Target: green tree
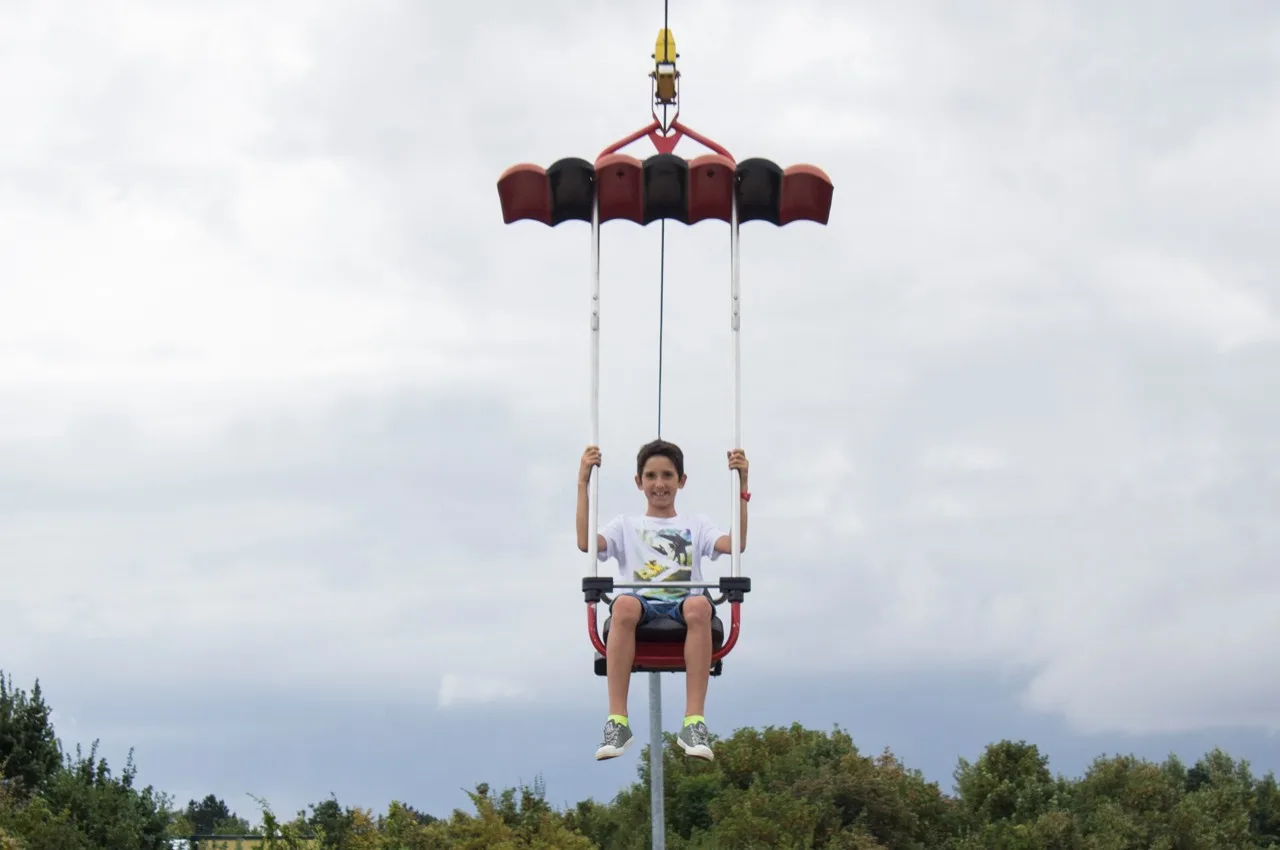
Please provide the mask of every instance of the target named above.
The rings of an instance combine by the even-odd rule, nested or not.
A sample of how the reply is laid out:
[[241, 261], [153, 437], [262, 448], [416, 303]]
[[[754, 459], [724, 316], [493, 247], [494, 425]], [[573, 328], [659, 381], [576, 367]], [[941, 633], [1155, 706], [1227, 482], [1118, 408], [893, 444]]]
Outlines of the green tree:
[[[451, 818], [422, 827], [422, 844], [413, 850], [596, 850], [596, 845], [584, 836], [573, 831], [563, 819], [544, 806], [536, 793], [519, 793], [520, 805], [513, 805], [516, 795], [504, 793], [497, 798], [491, 797], [489, 787], [482, 783], [472, 792], [467, 792], [478, 813], [474, 817], [456, 809]], [[528, 811], [523, 807], [526, 802], [531, 803]]]
[[28, 796], [38, 792], [60, 765], [62, 754], [50, 719], [51, 711], [44, 701], [39, 681], [35, 681], [30, 695], [14, 686], [11, 678], [0, 669], [0, 779], [7, 780], [20, 796]]
[[185, 811], [174, 813], [166, 832], [167, 836], [172, 839], [179, 839], [188, 838], [196, 833], [194, 826]]
[[1252, 832], [1255, 836], [1259, 847], [1280, 847], [1280, 788], [1273, 772], [1269, 772], [1255, 784], [1254, 792], [1255, 797], [1251, 827]]
[[184, 822], [189, 823], [189, 831], [180, 835], [249, 835], [252, 830], [249, 822], [232, 811], [224, 800], [210, 793], [198, 803], [194, 800], [190, 800], [181, 815]]
[[89, 838], [95, 850], [168, 850], [167, 832], [172, 816], [168, 798], [150, 786], [139, 789], [135, 787], [137, 772], [131, 749], [119, 778], [113, 775], [106, 759], [97, 757], [98, 741], [94, 740], [88, 756], [83, 756], [80, 747], [76, 747], [75, 756], [68, 756], [62, 768], [51, 778], [41, 796], [54, 812], [66, 812], [80, 831]]
[[1037, 747], [1022, 741], [1003, 740], [987, 746], [981, 757], [974, 764], [961, 757], [954, 775], [955, 786], [958, 793], [960, 813], [969, 825], [1003, 823], [1021, 825], [1033, 822], [1050, 809], [1056, 787], [1048, 767], [1048, 758], [1040, 753]]
[[383, 847], [396, 850], [431, 850], [434, 845], [430, 836], [424, 827], [436, 821], [433, 817], [421, 813], [399, 801], [391, 801], [386, 817], [380, 819], [379, 828], [383, 838]]
[[91, 840], [76, 825], [67, 811], [55, 812], [46, 800], [38, 796], [18, 803], [0, 800], [0, 836], [7, 836], [7, 840], [19, 850], [98, 850]]
[[1196, 840], [1204, 846], [1214, 848], [1240, 848], [1255, 844], [1253, 832], [1257, 785], [1247, 761], [1237, 761], [1219, 749], [1215, 749], [1197, 761], [1188, 773], [1187, 786], [1189, 793], [1181, 800], [1175, 813], [1175, 822], [1188, 823]]
[[263, 838], [262, 850], [309, 850], [313, 832], [308, 824], [305, 810], [298, 811], [295, 818], [286, 822], [280, 820], [267, 801], [258, 797], [252, 797], [260, 807], [262, 822], [261, 834]]
[[312, 813], [307, 822], [319, 839], [320, 847], [324, 850], [344, 850], [349, 834], [353, 827], [354, 818], [351, 811], [342, 807], [334, 794], [330, 798], [319, 803], [311, 805]]

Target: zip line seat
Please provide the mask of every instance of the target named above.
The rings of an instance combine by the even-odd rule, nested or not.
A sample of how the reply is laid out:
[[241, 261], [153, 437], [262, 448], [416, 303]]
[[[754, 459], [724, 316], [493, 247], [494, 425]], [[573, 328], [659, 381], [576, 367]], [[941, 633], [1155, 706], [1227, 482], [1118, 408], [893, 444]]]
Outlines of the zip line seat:
[[[684, 647], [688, 627], [669, 617], [658, 617], [638, 626], [636, 630], [636, 651], [632, 672], [685, 672]], [[711, 676], [719, 676], [723, 668], [722, 660], [736, 644], [740, 627], [740, 605], [751, 588], [750, 577], [721, 577], [718, 582], [697, 583], [708, 588], [718, 588], [722, 595], [715, 603], [729, 601], [731, 608], [730, 623], [727, 637], [724, 623], [717, 614], [713, 614], [711, 624], [712, 644]], [[597, 604], [611, 602], [607, 594], [619, 587], [661, 586], [661, 583], [629, 583], [616, 585], [612, 577], [589, 576], [582, 580], [584, 597], [588, 607], [588, 626], [592, 642], [595, 647], [594, 668], [597, 676], [607, 676], [607, 646], [612, 616], [606, 616], [601, 628], [597, 628]]]

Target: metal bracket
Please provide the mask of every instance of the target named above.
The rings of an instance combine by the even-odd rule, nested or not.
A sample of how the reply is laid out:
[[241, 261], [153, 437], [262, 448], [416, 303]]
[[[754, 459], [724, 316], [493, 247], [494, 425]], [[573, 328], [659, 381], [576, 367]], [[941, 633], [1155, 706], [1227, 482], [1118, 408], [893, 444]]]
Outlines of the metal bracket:
[[743, 602], [745, 594], [751, 591], [751, 578], [742, 576], [736, 577], [721, 577], [719, 587], [729, 602]]
[[586, 603], [599, 603], [606, 594], [611, 593], [614, 589], [612, 576], [590, 576], [582, 578], [582, 587]]

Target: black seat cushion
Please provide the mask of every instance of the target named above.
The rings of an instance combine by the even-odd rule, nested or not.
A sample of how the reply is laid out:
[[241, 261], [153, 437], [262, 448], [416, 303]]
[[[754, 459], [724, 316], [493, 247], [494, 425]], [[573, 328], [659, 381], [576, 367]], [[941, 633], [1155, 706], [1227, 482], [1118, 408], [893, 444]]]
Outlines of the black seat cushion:
[[[657, 617], [637, 628], [636, 638], [638, 642], [684, 642], [687, 634], [686, 626], [669, 617]], [[724, 625], [718, 616], [713, 615], [711, 622], [712, 642], [713, 652], [724, 646]], [[604, 620], [602, 629], [603, 639], [607, 645], [610, 628], [611, 615]]]

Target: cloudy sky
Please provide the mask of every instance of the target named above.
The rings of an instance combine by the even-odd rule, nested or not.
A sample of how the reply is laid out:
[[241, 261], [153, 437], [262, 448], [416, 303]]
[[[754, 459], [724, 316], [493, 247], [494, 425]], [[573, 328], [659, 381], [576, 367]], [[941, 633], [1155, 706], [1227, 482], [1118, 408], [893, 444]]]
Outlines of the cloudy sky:
[[[261, 794], [286, 813], [327, 796], [381, 810], [395, 797], [444, 815], [476, 781], [508, 785], [543, 774], [555, 802], [607, 795], [634, 778], [637, 755], [598, 765], [592, 758], [607, 705], [585, 633], [580, 578], [592, 568], [573, 543], [574, 474], [589, 431], [588, 228], [503, 225], [494, 181], [507, 165], [594, 154], [648, 120], [648, 69], [661, 3], [220, 2], [0, 2], [0, 666], [23, 686], [42, 680], [66, 745], [98, 739], [116, 763], [134, 746], [142, 777], [183, 800], [216, 792], [244, 815]], [[1280, 10], [1272, 1], [905, 4], [673, 0], [686, 121], [735, 153], [822, 166], [837, 184], [830, 225], [743, 226], [743, 441], [754, 466], [743, 639], [710, 692], [712, 729], [795, 722], [848, 729], [866, 751], [889, 747], [948, 788], [954, 761], [1003, 736], [1036, 740], [1071, 774], [1102, 751], [1194, 757], [1219, 744], [1267, 769], [1280, 768], [1280, 436], [1280, 251]], [[725, 226], [667, 227], [663, 433], [689, 453], [685, 508], [729, 520], [724, 454], [732, 437]], [[659, 228], [612, 223], [603, 234], [602, 516], [639, 507], [629, 465], [656, 428]], [[664, 679], [668, 728], [683, 710], [683, 679]], [[647, 680], [635, 679], [632, 708], [644, 737]]]

